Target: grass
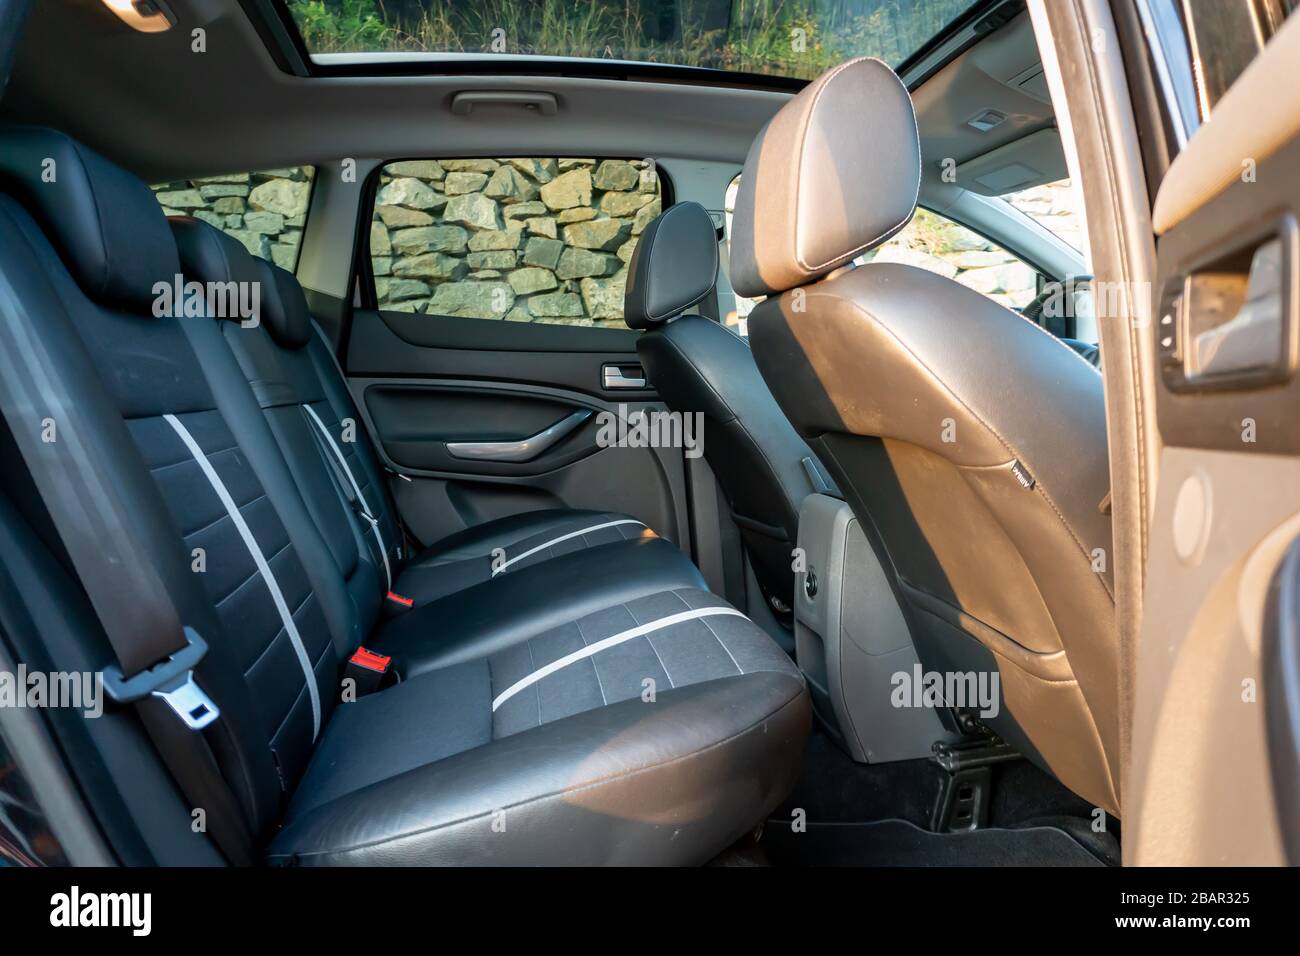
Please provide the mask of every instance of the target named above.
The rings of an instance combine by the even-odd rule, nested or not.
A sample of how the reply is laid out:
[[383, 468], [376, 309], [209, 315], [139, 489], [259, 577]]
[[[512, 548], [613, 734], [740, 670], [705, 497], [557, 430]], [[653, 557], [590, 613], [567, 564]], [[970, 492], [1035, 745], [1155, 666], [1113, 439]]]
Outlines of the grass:
[[811, 78], [830, 66], [856, 55], [874, 55], [896, 65], [970, 5], [970, 0], [289, 0], [288, 6], [311, 52], [401, 51], [491, 52], [626, 59]]

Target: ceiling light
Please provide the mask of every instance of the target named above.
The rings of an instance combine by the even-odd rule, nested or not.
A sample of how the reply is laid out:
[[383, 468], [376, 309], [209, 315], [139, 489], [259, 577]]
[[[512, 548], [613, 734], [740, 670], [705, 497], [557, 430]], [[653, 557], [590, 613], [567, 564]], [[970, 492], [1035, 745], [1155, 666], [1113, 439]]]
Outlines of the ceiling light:
[[126, 24], [139, 32], [148, 33], [159, 33], [170, 29], [175, 23], [175, 18], [160, 0], [103, 0], [104, 5]]
[[1006, 119], [1006, 115], [996, 110], [987, 109], [968, 120], [966, 124], [981, 132], [986, 132], [1001, 124]]

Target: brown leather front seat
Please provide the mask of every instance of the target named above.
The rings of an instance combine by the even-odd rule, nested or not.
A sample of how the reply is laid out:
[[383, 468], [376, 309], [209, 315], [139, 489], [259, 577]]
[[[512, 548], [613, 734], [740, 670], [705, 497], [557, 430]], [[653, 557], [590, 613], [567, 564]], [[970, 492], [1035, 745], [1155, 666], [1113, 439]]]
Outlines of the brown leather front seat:
[[1113, 813], [1118, 812], [1118, 661], [1110, 562], [1111, 528], [1099, 506], [1110, 488], [1101, 375], [1073, 350], [1021, 316], [952, 280], [903, 264], [850, 263], [903, 228], [914, 213], [920, 182], [920, 146], [910, 96], [895, 74], [879, 60], [862, 58], [830, 70], [789, 102], [758, 135], [745, 164], [734, 220], [731, 273], [738, 294], [766, 298], [748, 317], [754, 357], [780, 405], [838, 482], [889, 572], [926, 670], [999, 673], [1002, 709], [986, 723], [1082, 796]]

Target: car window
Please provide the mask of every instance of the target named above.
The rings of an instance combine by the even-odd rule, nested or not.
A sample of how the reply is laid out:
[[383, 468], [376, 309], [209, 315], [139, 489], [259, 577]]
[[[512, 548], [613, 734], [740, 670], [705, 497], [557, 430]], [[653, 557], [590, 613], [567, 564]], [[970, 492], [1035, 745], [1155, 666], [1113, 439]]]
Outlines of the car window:
[[369, 244], [378, 309], [526, 322], [623, 328], [623, 296], [629, 262], [639, 236], [662, 208], [660, 179], [650, 160], [532, 157], [472, 159], [425, 159], [391, 162], [382, 169], [371, 224]]
[[[860, 257], [854, 262], [898, 262], [918, 267], [955, 280], [1010, 308], [1020, 309], [1029, 304], [1038, 293], [1039, 274], [1035, 270], [1011, 253], [986, 238], [951, 220], [925, 209], [918, 208], [910, 223], [890, 240]], [[724, 313], [724, 322], [742, 335], [747, 334], [746, 317], [756, 301], [736, 295], [734, 310]], [[740, 180], [738, 175], [727, 189], [724, 206], [728, 252], [734, 206]], [[1049, 200], [1035, 200], [1047, 216], [1052, 206]]]
[[1149, 41], [1156, 73], [1180, 142], [1184, 142], [1210, 117], [1215, 105], [1281, 27], [1282, 23], [1300, 7], [1300, 0], [1142, 0], [1136, 5]]
[[933, 212], [918, 208], [910, 223], [890, 240], [860, 257], [857, 262], [897, 262], [919, 267], [954, 280], [1010, 308], [1024, 308], [1037, 294], [1037, 272], [1011, 253], [971, 230]]
[[854, 0], [831, 3], [779, 0], [588, 0], [563, 2], [531, 0], [450, 3], [445, 0], [283, 0], [308, 55], [316, 65], [366, 61], [378, 56], [393, 58], [445, 55], [464, 57], [475, 53], [542, 58], [573, 57], [660, 64], [810, 79], [834, 64], [861, 55], [880, 57], [896, 68], [980, 4], [982, 0]]
[[167, 215], [187, 215], [207, 222], [240, 241], [253, 254], [291, 271], [295, 271], [310, 200], [314, 166], [296, 166], [252, 172], [237, 173], [158, 184], [151, 187]]
[[1079, 191], [1073, 188], [1072, 182], [1069, 178], [1050, 183], [1004, 194], [1000, 198], [1007, 202], [1045, 228], [1059, 239], [1077, 251], [1087, 253], [1086, 233], [1083, 202]]

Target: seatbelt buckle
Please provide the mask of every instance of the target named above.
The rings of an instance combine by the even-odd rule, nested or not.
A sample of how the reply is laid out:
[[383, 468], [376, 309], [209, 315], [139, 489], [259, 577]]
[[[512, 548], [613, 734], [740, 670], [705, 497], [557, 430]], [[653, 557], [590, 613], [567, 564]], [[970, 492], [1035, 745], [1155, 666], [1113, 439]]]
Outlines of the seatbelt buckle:
[[378, 689], [387, 673], [392, 660], [391, 656], [379, 654], [364, 647], [358, 647], [349, 660], [345, 672], [344, 679], [353, 681], [357, 697], [374, 692]]
[[194, 680], [193, 671], [207, 653], [208, 645], [194, 629], [185, 625], [183, 629], [187, 644], [168, 658], [130, 677], [126, 677], [118, 663], [111, 664], [103, 669], [103, 686], [110, 699], [119, 704], [133, 703], [151, 696], [165, 702], [190, 730], [198, 731], [213, 723], [220, 715], [219, 708]]
[[414, 599], [389, 590], [385, 596], [383, 608], [386, 617], [394, 617], [411, 610], [414, 606]]

